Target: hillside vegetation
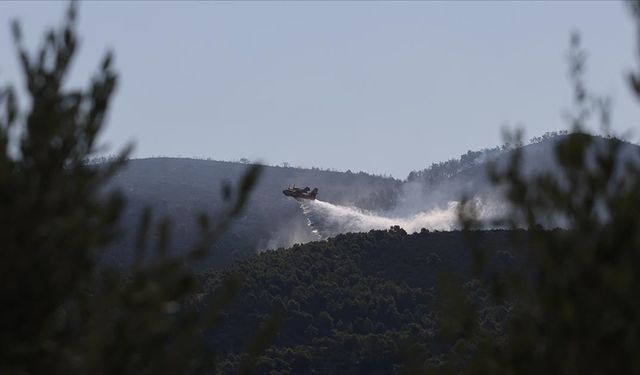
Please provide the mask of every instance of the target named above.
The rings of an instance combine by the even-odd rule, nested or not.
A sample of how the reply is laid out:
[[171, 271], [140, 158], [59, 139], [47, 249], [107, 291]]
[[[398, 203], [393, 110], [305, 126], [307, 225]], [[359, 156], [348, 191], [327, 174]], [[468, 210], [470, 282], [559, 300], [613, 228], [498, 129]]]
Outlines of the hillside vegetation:
[[[458, 201], [464, 196], [480, 197], [486, 201], [502, 202], [502, 192], [491, 182], [487, 172], [489, 165], [506, 166], [516, 150], [522, 154], [521, 170], [527, 176], [548, 172], [557, 175], [559, 171], [553, 156], [555, 144], [567, 137], [567, 132], [547, 134], [533, 139], [529, 144], [519, 147], [512, 145], [477, 151], [469, 151], [457, 159], [436, 163], [421, 171], [411, 173], [406, 181], [360, 173], [341, 172], [283, 167], [265, 166], [248, 202], [246, 210], [217, 242], [215, 255], [199, 266], [199, 271], [212, 267], [219, 268], [263, 250], [289, 246], [321, 239], [312, 230], [298, 203], [282, 194], [283, 189], [290, 185], [319, 187], [319, 199], [339, 205], [359, 208], [384, 215], [390, 212], [411, 215], [437, 208], [442, 208], [452, 201]], [[111, 179], [110, 186], [121, 191], [129, 203], [120, 220], [120, 227], [125, 235], [111, 245], [106, 259], [115, 264], [130, 264], [135, 243], [134, 233], [145, 207], [151, 207], [156, 217], [171, 216], [173, 225], [171, 238], [174, 251], [181, 253], [190, 247], [198, 234], [196, 214], [203, 211], [211, 215], [221, 213], [226, 206], [223, 191], [225, 185], [240, 178], [247, 167], [243, 163], [177, 158], [154, 158], [131, 160]], [[620, 164], [630, 161], [638, 162], [638, 145], [622, 142]], [[596, 137], [595, 147], [606, 144], [606, 138]]]
[[281, 323], [274, 343], [257, 362], [258, 373], [350, 373], [371, 374], [404, 373], [416, 358], [423, 364], [438, 365], [451, 349], [453, 343], [444, 337], [439, 326], [441, 314], [445, 313], [440, 305], [438, 281], [443, 277], [453, 277], [463, 283], [465, 292], [471, 302], [481, 311], [480, 323], [488, 335], [501, 335], [503, 323], [509, 312], [509, 305], [496, 305], [476, 279], [468, 245], [473, 243], [487, 249], [491, 259], [487, 272], [499, 272], [506, 268], [515, 269], [517, 263], [511, 239], [516, 235], [523, 236], [525, 232], [493, 231], [468, 233], [460, 232], [424, 232], [409, 235], [398, 227], [385, 231], [340, 235], [332, 239], [262, 253], [219, 272], [208, 273], [205, 278], [205, 293], [201, 302], [204, 308], [213, 301], [225, 275], [241, 275], [243, 283], [234, 303], [222, 318], [222, 325], [206, 335], [207, 344], [224, 350], [219, 353], [223, 373], [234, 373], [255, 332], [273, 314], [279, 314]]
[[[361, 173], [348, 173], [294, 168], [272, 167], [265, 166], [247, 203], [246, 209], [216, 244], [215, 255], [198, 266], [202, 270], [212, 267], [219, 267], [238, 259], [243, 259], [261, 250], [286, 246], [319, 239], [307, 224], [307, 220], [296, 201], [283, 195], [282, 190], [291, 185], [318, 187], [320, 199], [375, 211], [388, 209], [394, 205], [400, 181]], [[223, 192], [224, 185], [237, 180], [245, 173], [247, 165], [240, 163], [174, 158], [130, 160], [112, 179], [110, 186], [122, 192], [129, 203], [120, 221], [120, 227], [126, 235], [110, 246], [107, 259], [117, 264], [126, 264], [130, 262], [135, 241], [134, 234], [145, 206], [151, 207], [156, 217], [170, 216], [173, 224], [172, 241], [174, 251], [183, 252], [190, 247], [198, 236], [199, 230], [195, 217], [200, 211], [213, 215], [219, 214], [227, 205]]]

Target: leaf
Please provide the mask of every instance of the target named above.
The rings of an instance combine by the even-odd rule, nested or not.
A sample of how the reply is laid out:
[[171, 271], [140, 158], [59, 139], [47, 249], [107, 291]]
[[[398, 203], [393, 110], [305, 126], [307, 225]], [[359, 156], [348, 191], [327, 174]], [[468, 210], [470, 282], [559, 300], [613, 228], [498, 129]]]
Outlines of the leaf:
[[20, 24], [17, 20], [13, 20], [11, 24], [12, 35], [13, 39], [16, 44], [21, 44], [22, 40], [22, 33]]

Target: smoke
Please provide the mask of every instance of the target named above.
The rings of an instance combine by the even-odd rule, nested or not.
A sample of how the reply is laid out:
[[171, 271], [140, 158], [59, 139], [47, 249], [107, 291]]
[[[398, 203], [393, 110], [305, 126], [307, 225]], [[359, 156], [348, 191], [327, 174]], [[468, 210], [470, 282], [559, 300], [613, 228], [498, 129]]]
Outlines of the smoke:
[[289, 247], [297, 243], [301, 244], [321, 239], [321, 236], [316, 231], [310, 230], [306, 223], [297, 216], [289, 220], [271, 235], [267, 242], [261, 243], [255, 251], [260, 252], [266, 249], [273, 249]]
[[[399, 226], [409, 233], [417, 232], [422, 229], [446, 231], [458, 229], [458, 203], [461, 197], [473, 197], [475, 210], [485, 229], [491, 228], [495, 220], [506, 215], [509, 211], [504, 189], [491, 182], [486, 172], [487, 161], [493, 161], [496, 169], [503, 172], [511, 160], [512, 154], [506, 151], [482, 160], [475, 165], [467, 169], [449, 172], [433, 181], [405, 181], [400, 187], [394, 207], [386, 212], [371, 212], [351, 206], [337, 205], [317, 200], [298, 200], [307, 221], [308, 229], [323, 238], [349, 232], [366, 232], [372, 229], [388, 229], [393, 226]], [[551, 142], [543, 142], [522, 147], [520, 173], [531, 181], [536, 176], [548, 174], [562, 183], [564, 176], [554, 157], [557, 139]], [[624, 144], [619, 151], [620, 164], [615, 172], [619, 179], [624, 178], [624, 166], [628, 163], [640, 164], [640, 154], [636, 145]], [[606, 146], [605, 139], [598, 138], [585, 157], [589, 169], [597, 166], [597, 148]], [[541, 225], [550, 228], [567, 228], [566, 217], [550, 216]], [[358, 192], [367, 195], [367, 186], [358, 187]]]
[[[381, 215], [353, 207], [341, 206], [318, 200], [299, 200], [300, 205], [308, 220], [308, 224], [314, 232], [324, 238], [347, 232], [366, 232], [372, 229], [388, 229], [393, 226], [399, 226], [409, 233], [417, 232], [422, 229], [447, 231], [458, 229], [458, 212], [459, 201], [449, 201], [445, 207], [432, 209], [406, 216], [391, 216]], [[481, 218], [493, 218], [501, 208], [497, 205], [476, 201], [476, 207]]]

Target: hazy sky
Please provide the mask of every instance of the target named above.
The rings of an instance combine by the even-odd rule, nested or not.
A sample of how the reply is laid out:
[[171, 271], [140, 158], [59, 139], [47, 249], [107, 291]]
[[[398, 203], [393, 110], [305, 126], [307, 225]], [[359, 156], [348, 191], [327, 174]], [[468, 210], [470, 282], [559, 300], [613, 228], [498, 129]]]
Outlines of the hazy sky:
[[[588, 82], [596, 90], [614, 99], [614, 122], [618, 131], [638, 128], [639, 111], [627, 88], [623, 75], [635, 66], [634, 27], [623, 3], [614, 2], [515, 2], [260, 2], [81, 2], [79, 25], [82, 45], [73, 73], [72, 84], [85, 82], [98, 65], [103, 52], [113, 47], [121, 80], [103, 139], [114, 151], [129, 140], [135, 141], [137, 157], [162, 155], [208, 157], [221, 160], [260, 159], [266, 162], [370, 172], [404, 178], [409, 172], [472, 150], [501, 144], [501, 128], [506, 124], [523, 124], [527, 138], [567, 127], [561, 114], [572, 102], [567, 77], [566, 51], [571, 30], [580, 30], [589, 53]], [[18, 82], [15, 56], [10, 40], [9, 19], [21, 19], [27, 42], [36, 46], [45, 27], [60, 23], [67, 3], [43, 2], [0, 2], [0, 81]]]

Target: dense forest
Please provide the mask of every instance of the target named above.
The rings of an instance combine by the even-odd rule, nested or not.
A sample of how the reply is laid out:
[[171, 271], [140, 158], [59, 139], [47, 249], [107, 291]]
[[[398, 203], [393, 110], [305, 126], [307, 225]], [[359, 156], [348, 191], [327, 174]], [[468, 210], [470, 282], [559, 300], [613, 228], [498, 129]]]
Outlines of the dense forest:
[[478, 311], [481, 325], [488, 335], [500, 336], [510, 309], [508, 304], [497, 304], [481, 286], [482, 275], [476, 274], [469, 256], [471, 243], [486, 250], [490, 265], [484, 272], [499, 273], [506, 268], [516, 269], [523, 258], [513, 246], [513, 236], [524, 236], [525, 232], [497, 231], [475, 232], [467, 235], [463, 232], [423, 232], [410, 235], [397, 227], [388, 230], [356, 234], [344, 234], [328, 240], [265, 252], [220, 271], [206, 274], [204, 295], [199, 299], [203, 309], [214, 299], [223, 280], [230, 275], [242, 275], [242, 286], [229, 310], [223, 314], [221, 326], [205, 334], [208, 344], [218, 349], [222, 373], [235, 373], [254, 334], [272, 314], [280, 314], [280, 323], [274, 343], [257, 361], [258, 373], [312, 373], [317, 374], [340, 373], [376, 374], [405, 373], [415, 358], [435, 368], [444, 361], [455, 342], [446, 338], [439, 329], [442, 310], [438, 281], [443, 277], [454, 278], [462, 283], [466, 296]]

